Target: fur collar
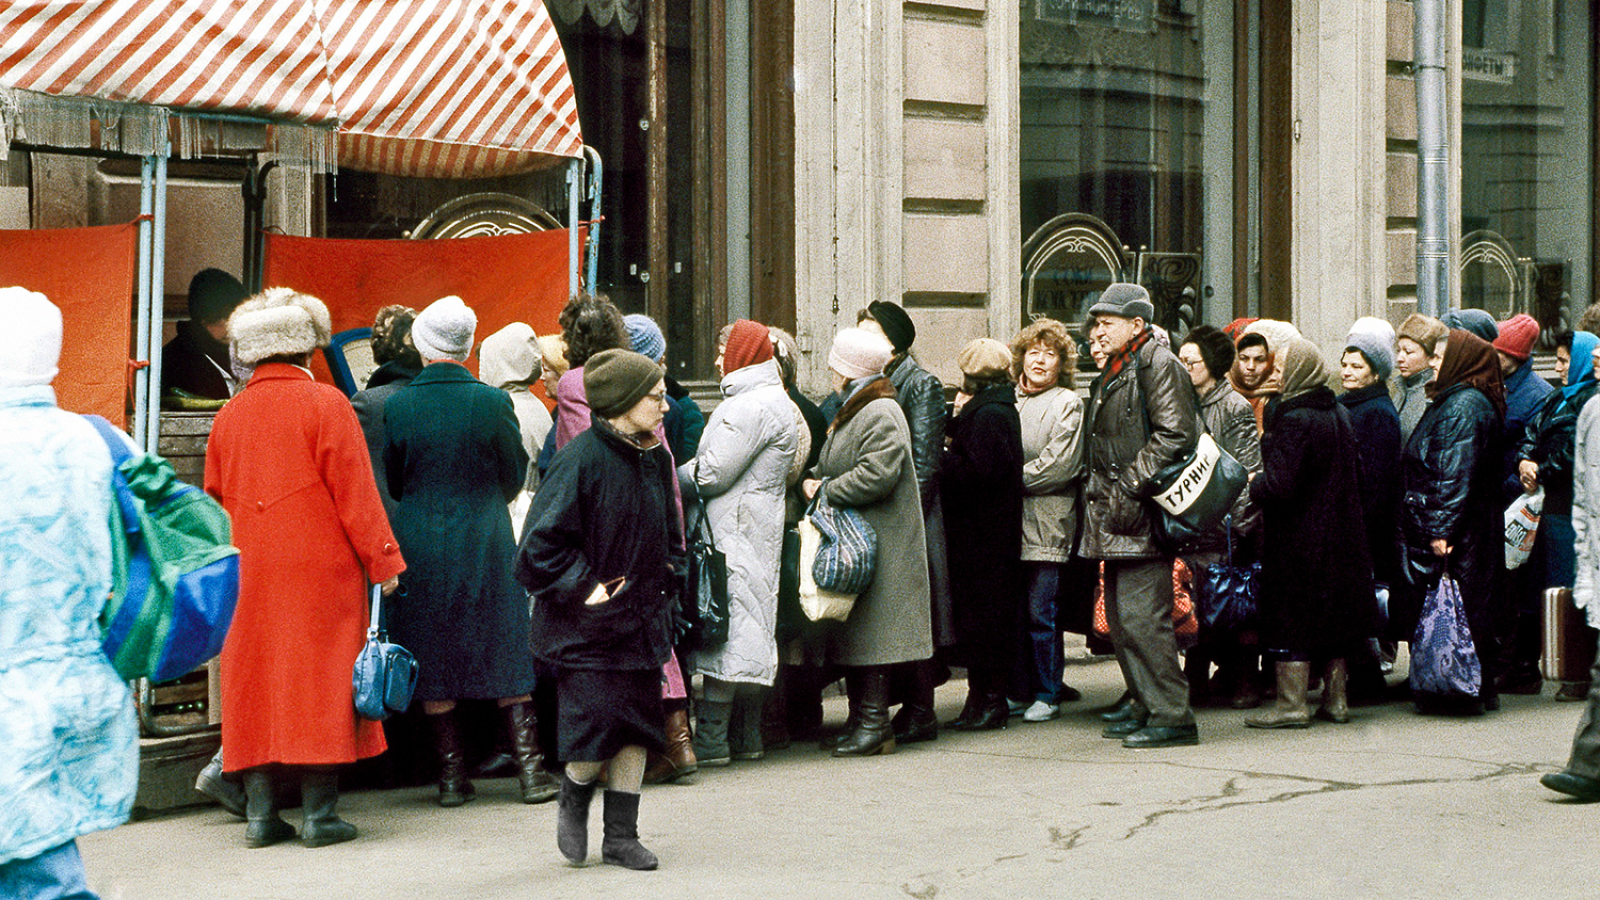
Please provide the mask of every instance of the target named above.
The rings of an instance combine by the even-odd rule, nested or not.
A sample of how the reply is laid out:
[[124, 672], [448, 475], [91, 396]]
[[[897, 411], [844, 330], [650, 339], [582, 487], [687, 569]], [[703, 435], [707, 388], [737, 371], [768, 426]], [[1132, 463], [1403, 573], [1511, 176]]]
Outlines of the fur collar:
[[880, 399], [896, 399], [896, 392], [888, 377], [881, 375], [854, 392], [836, 415], [828, 430], [832, 433], [846, 424], [870, 402]]

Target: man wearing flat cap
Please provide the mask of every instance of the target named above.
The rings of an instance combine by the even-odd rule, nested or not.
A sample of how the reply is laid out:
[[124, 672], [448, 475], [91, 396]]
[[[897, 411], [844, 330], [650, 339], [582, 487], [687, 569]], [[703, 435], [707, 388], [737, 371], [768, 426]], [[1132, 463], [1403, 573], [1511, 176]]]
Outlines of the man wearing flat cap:
[[1107, 714], [1106, 737], [1123, 737], [1123, 747], [1142, 749], [1196, 744], [1198, 737], [1171, 619], [1173, 558], [1154, 544], [1150, 476], [1183, 457], [1197, 444], [1201, 427], [1185, 368], [1165, 345], [1152, 338], [1153, 306], [1143, 286], [1119, 283], [1110, 285], [1090, 309], [1091, 339], [1104, 344], [1110, 356], [1092, 386], [1088, 410], [1088, 478], [1085, 490], [1085, 523], [1080, 554], [1104, 562], [1104, 601], [1111, 639], [1128, 688], [1128, 698]]

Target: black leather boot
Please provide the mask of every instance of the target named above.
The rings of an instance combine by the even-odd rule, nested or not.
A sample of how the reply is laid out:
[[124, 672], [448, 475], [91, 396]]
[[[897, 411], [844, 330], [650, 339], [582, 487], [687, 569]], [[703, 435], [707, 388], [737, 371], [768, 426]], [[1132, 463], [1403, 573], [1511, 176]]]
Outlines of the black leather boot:
[[243, 779], [246, 802], [246, 814], [247, 826], [245, 838], [246, 846], [252, 848], [264, 847], [295, 838], [296, 830], [279, 816], [274, 781], [270, 772], [264, 769], [255, 769], [244, 773]]
[[301, 842], [307, 847], [313, 848], [353, 840], [357, 835], [356, 827], [338, 817], [335, 811], [338, 799], [337, 773], [324, 769], [305, 769], [301, 778], [303, 821], [301, 832]]
[[454, 711], [447, 713], [428, 716], [433, 727], [440, 767], [439, 788], [439, 806], [448, 808], [458, 807], [475, 798], [475, 789], [466, 776], [464, 753]]
[[636, 870], [655, 870], [659, 864], [656, 856], [639, 842], [637, 827], [640, 794], [608, 790], [604, 794], [603, 816], [604, 832], [602, 847], [602, 862]]
[[888, 711], [889, 678], [885, 667], [871, 667], [863, 670], [858, 677], [861, 683], [861, 697], [856, 728], [840, 742], [833, 752], [834, 757], [868, 756], [893, 753], [897, 747]]
[[893, 719], [895, 736], [898, 743], [907, 744], [937, 739], [939, 727], [934, 708], [937, 672], [934, 662], [930, 659], [913, 664], [913, 683], [910, 697]]
[[543, 756], [537, 743], [535, 718], [532, 702], [510, 704], [505, 708], [520, 785], [522, 801], [528, 804], [545, 803], [555, 798], [559, 790], [559, 784], [553, 776], [542, 768]]
[[568, 861], [574, 864], [582, 864], [587, 856], [588, 823], [590, 806], [599, 780], [581, 785], [573, 781], [570, 776], [564, 773], [561, 778], [558, 802], [557, 841], [559, 850]]

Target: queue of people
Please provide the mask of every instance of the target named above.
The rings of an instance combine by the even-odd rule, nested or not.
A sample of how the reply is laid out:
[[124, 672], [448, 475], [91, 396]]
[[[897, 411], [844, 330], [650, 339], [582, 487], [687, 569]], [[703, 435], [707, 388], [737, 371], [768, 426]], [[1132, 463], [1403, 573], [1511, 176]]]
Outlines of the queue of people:
[[[1132, 750], [1197, 745], [1196, 705], [1256, 709], [1243, 724], [1267, 730], [1349, 722], [1351, 705], [1385, 699], [1395, 644], [1412, 642], [1444, 578], [1453, 581], [1482, 676], [1467, 694], [1412, 696], [1420, 712], [1477, 716], [1497, 709], [1501, 693], [1536, 693], [1540, 595], [1558, 589], [1596, 622], [1594, 492], [1598, 337], [1555, 336], [1566, 364], [1558, 386], [1544, 385], [1530, 365], [1540, 328], [1526, 315], [1498, 324], [1475, 312], [1355, 322], [1341, 347], [1317, 347], [1288, 322], [1246, 319], [1173, 337], [1160, 328], [1144, 287], [1113, 283], [1092, 304], [1083, 333], [1041, 318], [1006, 342], [978, 337], [960, 350], [954, 400], [912, 353], [917, 329], [901, 306], [877, 301], [834, 337], [826, 356], [832, 391], [818, 405], [797, 390], [798, 346], [785, 332], [743, 319], [717, 337], [721, 400], [708, 417], [667, 372], [660, 326], [591, 294], [571, 298], [557, 338], [516, 324], [481, 342], [479, 381], [464, 366], [478, 345], [476, 314], [458, 298], [380, 310], [372, 332], [376, 372], [353, 400], [311, 378], [309, 356], [329, 341], [329, 312], [318, 299], [281, 288], [230, 305], [226, 334], [243, 386], [216, 417], [204, 484], [230, 514], [241, 555], [241, 598], [222, 659], [223, 749], [201, 785], [211, 794], [232, 789], [250, 848], [296, 839], [313, 848], [356, 838], [357, 827], [337, 817], [337, 767], [385, 752], [384, 728], [354, 714], [349, 673], [366, 631], [366, 585], [382, 586], [391, 638], [416, 653], [421, 673], [414, 699], [431, 725], [441, 808], [473, 800], [457, 703], [494, 700], [525, 804], [555, 800], [557, 849], [572, 864], [587, 860], [591, 800], [603, 793], [601, 861], [637, 870], [659, 865], [638, 833], [641, 786], [760, 757], [792, 740], [815, 739], [835, 757], [876, 756], [953, 731], [982, 731], [1053, 719], [1080, 694], [1064, 682], [1063, 631], [1100, 616], [1127, 691], [1101, 714], [1103, 735]], [[48, 300], [0, 293], [33, 328], [0, 361], [0, 410], [19, 434], [59, 436], [23, 449], [65, 473], [57, 505], [91, 518], [104, 504], [105, 465], [46, 396], [61, 332]], [[814, 504], [856, 512], [877, 538], [874, 576], [842, 622], [808, 622], [793, 603], [794, 524]], [[1152, 500], [1157, 474], [1193, 453], [1206, 433], [1250, 478], [1223, 520], [1180, 547], [1165, 541]], [[74, 836], [128, 811], [125, 766], [64, 774], [100, 781], [102, 801], [42, 796], [33, 819], [0, 830], [0, 850], [71, 878]], [[1181, 639], [1173, 622], [1176, 595], [1198, 591], [1195, 572], [1260, 561], [1257, 627]], [[693, 534], [706, 535], [727, 558], [727, 638], [699, 643], [684, 626], [698, 606], [687, 558]], [[1600, 796], [1600, 689], [1573, 680], [1557, 696], [1590, 701], [1569, 768], [1544, 783], [1587, 800]], [[85, 610], [49, 640], [71, 649], [56, 680], [104, 689], [110, 674]], [[1543, 490], [1545, 511], [1529, 568], [1507, 570], [1499, 535], [1507, 502]], [[103, 589], [104, 548], [88, 540], [57, 602], [67, 611]], [[966, 670], [966, 700], [954, 720], [938, 722], [932, 696], [954, 667]], [[107, 707], [88, 739], [125, 758], [131, 721]], [[843, 677], [849, 702], [843, 729], [821, 733], [820, 688]], [[284, 781], [305, 798], [298, 830], [280, 816]], [[1075, 385], [1081, 344], [1096, 369], [1084, 400]], [[52, 825], [69, 807], [78, 826]], [[541, 382], [555, 414], [530, 389]]]

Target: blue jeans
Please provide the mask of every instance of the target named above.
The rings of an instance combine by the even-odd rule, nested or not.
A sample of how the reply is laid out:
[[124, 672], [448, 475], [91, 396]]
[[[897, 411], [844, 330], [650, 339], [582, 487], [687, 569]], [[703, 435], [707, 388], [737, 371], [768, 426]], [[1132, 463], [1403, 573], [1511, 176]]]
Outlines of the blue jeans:
[[1064, 664], [1063, 641], [1057, 626], [1057, 599], [1063, 565], [1056, 563], [1030, 563], [1026, 627], [1031, 655], [1030, 679], [1036, 700], [1055, 705], [1060, 703]]
[[83, 863], [75, 841], [70, 841], [32, 858], [11, 861], [0, 865], [0, 897], [19, 900], [98, 900], [97, 896], [88, 890]]

